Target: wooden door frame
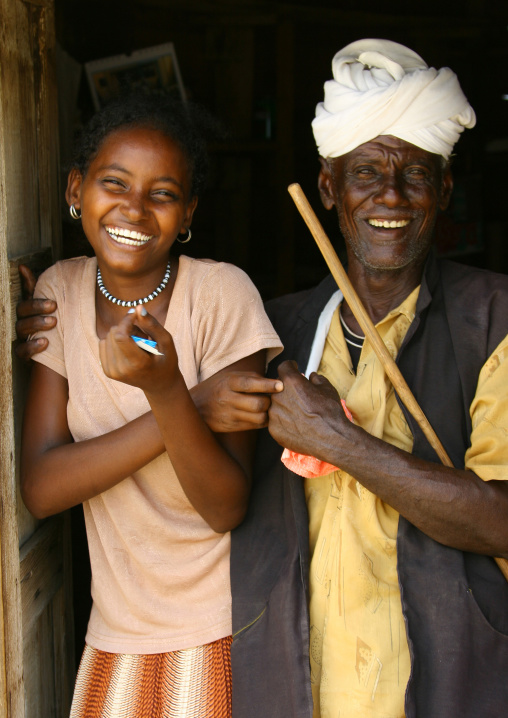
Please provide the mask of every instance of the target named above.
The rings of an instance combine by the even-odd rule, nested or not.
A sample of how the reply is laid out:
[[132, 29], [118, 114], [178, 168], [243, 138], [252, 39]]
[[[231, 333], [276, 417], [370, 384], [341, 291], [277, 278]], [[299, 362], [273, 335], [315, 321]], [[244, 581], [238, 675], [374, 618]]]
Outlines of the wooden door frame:
[[[59, 196], [58, 112], [56, 90], [54, 0], [0, 0], [1, 31], [0, 66], [0, 295], [2, 299], [0, 315], [0, 718], [25, 718], [35, 714], [50, 718], [67, 715], [72, 685], [73, 662], [72, 637], [72, 607], [67, 610], [70, 587], [70, 571], [69, 516], [59, 516], [42, 523], [31, 536], [19, 522], [19, 493], [17, 485], [19, 397], [15, 408], [14, 392], [20, 387], [20, 367], [13, 355], [14, 325], [14, 309], [21, 292], [15, 253], [30, 254], [30, 260], [50, 257], [52, 246], [57, 258], [60, 252], [61, 222]], [[27, 689], [34, 677], [23, 664], [27, 657], [27, 636], [50, 603], [52, 613], [48, 620], [54, 621], [59, 633], [51, 645], [55, 682], [61, 683], [61, 694], [51, 693], [51, 706], [33, 711], [39, 695]], [[30, 126], [18, 123], [16, 112], [23, 112], [25, 102], [29, 103]], [[41, 675], [45, 679], [48, 665], [40, 665]], [[45, 641], [35, 631], [33, 640]], [[28, 68], [30, 80], [24, 80]]]
[[[0, 717], [13, 718], [24, 714], [23, 657], [18, 527], [16, 509], [17, 494], [16, 487], [16, 451], [14, 429], [12, 358], [12, 322], [10, 272], [6, 243], [8, 210], [5, 185], [0, 182], [0, 294], [2, 301], [0, 317], [0, 545], [1, 580], [0, 627], [0, 684], [2, 695], [0, 703]], [[6, 176], [4, 123], [0, 121], [0, 177]], [[3, 118], [2, 103], [3, 99], [0, 85], [0, 118]]]

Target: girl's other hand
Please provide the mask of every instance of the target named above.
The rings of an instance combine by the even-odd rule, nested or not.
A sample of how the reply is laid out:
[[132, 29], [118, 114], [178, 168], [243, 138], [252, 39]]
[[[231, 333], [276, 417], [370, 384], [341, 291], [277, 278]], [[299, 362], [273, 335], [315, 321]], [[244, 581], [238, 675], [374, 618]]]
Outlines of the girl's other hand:
[[278, 379], [269, 379], [255, 372], [242, 370], [242, 365], [245, 360], [242, 360], [219, 372], [191, 389], [191, 396], [200, 414], [211, 430], [217, 433], [225, 433], [258, 429], [268, 425], [268, 411], [271, 401], [271, 395], [282, 391], [283, 383]]
[[[180, 374], [177, 357], [172, 337], [143, 306], [137, 306], [133, 311], [129, 312], [119, 324], [111, 328], [106, 338], [100, 341], [99, 348], [101, 362], [104, 373], [111, 378], [142, 389], [146, 393], [161, 392], [165, 387], [169, 389]], [[157, 342], [160, 355], [151, 354], [137, 346], [131, 336], [141, 333], [135, 327], [152, 339]]]

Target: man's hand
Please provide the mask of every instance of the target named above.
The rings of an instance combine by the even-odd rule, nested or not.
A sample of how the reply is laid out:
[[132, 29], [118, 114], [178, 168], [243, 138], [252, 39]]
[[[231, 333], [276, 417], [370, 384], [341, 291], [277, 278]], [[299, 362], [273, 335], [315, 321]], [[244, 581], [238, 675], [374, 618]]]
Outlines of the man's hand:
[[327, 380], [313, 374], [309, 381], [300, 375], [294, 362], [285, 362], [279, 366], [279, 377], [284, 383], [283, 393], [273, 396], [269, 414], [269, 431], [278, 443], [298, 453], [310, 455], [340, 468], [353, 476], [367, 489], [391, 506], [427, 535], [446, 545], [463, 550], [508, 558], [508, 482], [500, 480], [483, 481], [472, 471], [455, 469], [421, 459], [369, 434], [346, 418], [338, 396]]
[[17, 317], [16, 328], [16, 334], [19, 341], [15, 349], [18, 358], [28, 362], [32, 356], [44, 350], [48, 344], [47, 338], [40, 338], [28, 341], [29, 336], [40, 331], [46, 331], [54, 327], [57, 321], [55, 316], [46, 316], [56, 311], [56, 304], [53, 300], [41, 299], [33, 299], [33, 293], [36, 282], [34, 275], [29, 268], [24, 265], [19, 265], [19, 271], [22, 279], [23, 295], [23, 300], [18, 303], [16, 310]]
[[325, 454], [328, 447], [327, 436], [335, 435], [335, 442], [338, 438], [337, 432], [350, 431], [352, 425], [346, 417], [340, 402], [340, 398], [335, 389], [326, 378], [313, 372], [308, 380], [299, 372], [295, 362], [285, 361], [278, 368], [279, 377], [283, 382], [284, 390], [273, 397], [269, 413], [269, 430], [271, 435], [281, 446], [302, 454], [310, 455], [323, 460], [329, 460]]

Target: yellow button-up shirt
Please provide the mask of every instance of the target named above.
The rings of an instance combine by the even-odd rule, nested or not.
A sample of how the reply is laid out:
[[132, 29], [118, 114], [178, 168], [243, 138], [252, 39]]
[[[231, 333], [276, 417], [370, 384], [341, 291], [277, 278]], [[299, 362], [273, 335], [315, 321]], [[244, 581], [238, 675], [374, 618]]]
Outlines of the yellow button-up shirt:
[[[311, 560], [310, 579], [310, 647], [314, 718], [403, 718], [405, 691], [410, 671], [410, 661], [397, 575], [396, 540], [399, 514], [344, 471], [339, 470], [327, 476], [304, 480], [309, 516]], [[327, 377], [347, 404], [356, 423], [371, 434], [408, 452], [412, 450], [413, 438], [390, 383], [369, 342], [365, 340], [355, 376], [337, 310], [330, 326], [318, 373]], [[465, 465], [485, 480], [507, 478], [508, 448], [508, 336], [499, 346], [481, 370], [476, 395], [471, 407], [472, 426], [471, 445], [466, 454]], [[396, 356], [414, 316], [419, 287], [376, 326], [392, 356]]]

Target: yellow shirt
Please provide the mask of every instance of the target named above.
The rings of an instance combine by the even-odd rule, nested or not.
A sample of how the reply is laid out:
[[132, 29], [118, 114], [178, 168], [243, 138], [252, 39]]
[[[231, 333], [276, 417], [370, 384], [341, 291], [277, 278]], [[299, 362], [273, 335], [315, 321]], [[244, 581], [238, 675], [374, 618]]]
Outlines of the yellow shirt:
[[[399, 513], [362, 486], [350, 475], [340, 470], [327, 476], [305, 480], [311, 555], [310, 584], [310, 649], [314, 718], [403, 718], [405, 689], [411, 669], [397, 575], [396, 539]], [[408, 452], [412, 450], [413, 438], [390, 384], [367, 339], [363, 347], [355, 376], [337, 310], [334, 314], [318, 371], [329, 379], [352, 412], [355, 422], [371, 434]], [[471, 407], [472, 426], [471, 445], [466, 454], [466, 468], [472, 469], [484, 480], [507, 478], [508, 454], [508, 396], [508, 336], [502, 342], [481, 370], [476, 395]], [[419, 287], [376, 326], [394, 359], [414, 317]]]

